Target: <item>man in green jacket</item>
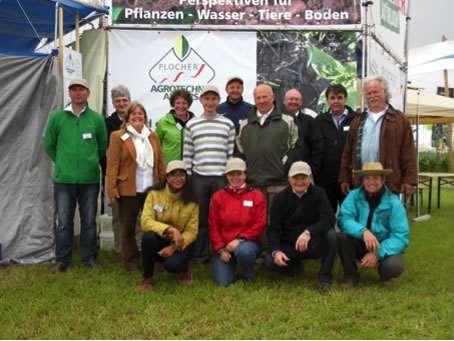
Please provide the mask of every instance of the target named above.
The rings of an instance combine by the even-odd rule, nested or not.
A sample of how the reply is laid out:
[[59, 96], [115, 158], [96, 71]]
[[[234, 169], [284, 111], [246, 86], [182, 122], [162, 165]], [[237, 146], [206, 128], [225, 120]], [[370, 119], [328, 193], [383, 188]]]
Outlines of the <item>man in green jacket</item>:
[[103, 117], [98, 113], [89, 108], [87, 102], [90, 92], [86, 79], [73, 79], [68, 86], [71, 104], [61, 110], [51, 114], [46, 128], [44, 145], [46, 152], [54, 163], [54, 195], [57, 218], [55, 237], [56, 245], [56, 271], [63, 272], [69, 267], [72, 261], [72, 253], [74, 217], [76, 205], [78, 203], [81, 223], [80, 242], [80, 250], [82, 262], [89, 267], [94, 267], [96, 263], [97, 241], [96, 216], [100, 177], [99, 161], [105, 154], [107, 146], [107, 132]]

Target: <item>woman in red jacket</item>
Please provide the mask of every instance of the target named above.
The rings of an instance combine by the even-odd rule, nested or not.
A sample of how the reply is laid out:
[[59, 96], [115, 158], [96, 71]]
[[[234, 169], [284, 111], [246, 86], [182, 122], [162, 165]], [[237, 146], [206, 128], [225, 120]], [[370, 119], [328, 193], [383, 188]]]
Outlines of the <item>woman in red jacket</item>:
[[225, 188], [216, 192], [211, 199], [209, 215], [209, 237], [214, 254], [213, 261], [213, 271], [214, 281], [220, 285], [227, 286], [234, 282], [237, 263], [242, 270], [243, 276], [246, 281], [253, 281], [255, 277], [254, 267], [256, 258], [260, 251], [259, 240], [266, 227], [267, 216], [265, 198], [260, 191], [247, 187], [246, 180], [246, 165], [244, 161], [238, 158], [230, 158], [227, 163], [225, 172], [228, 184]]

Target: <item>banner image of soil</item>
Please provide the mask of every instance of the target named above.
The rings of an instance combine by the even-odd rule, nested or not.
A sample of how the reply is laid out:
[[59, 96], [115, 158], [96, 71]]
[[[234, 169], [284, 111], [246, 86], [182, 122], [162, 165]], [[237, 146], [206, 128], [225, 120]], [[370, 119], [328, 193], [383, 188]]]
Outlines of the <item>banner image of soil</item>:
[[182, 25], [201, 26], [205, 25], [235, 28], [235, 25], [239, 28], [259, 26], [273, 26], [326, 25], [348, 25], [360, 23], [360, 2], [353, 0], [150, 0], [112, 0], [112, 25], [130, 24], [159, 25]]

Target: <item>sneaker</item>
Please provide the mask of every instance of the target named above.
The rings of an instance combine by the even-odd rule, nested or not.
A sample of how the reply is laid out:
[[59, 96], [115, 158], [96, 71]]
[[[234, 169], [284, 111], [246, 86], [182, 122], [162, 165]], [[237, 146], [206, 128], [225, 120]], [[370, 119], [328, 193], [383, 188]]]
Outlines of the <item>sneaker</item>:
[[137, 287], [136, 290], [139, 292], [144, 292], [152, 290], [152, 278], [144, 278], [141, 282]]
[[322, 294], [327, 293], [331, 290], [331, 283], [327, 282], [324, 282], [322, 281], [317, 283], [316, 288], [317, 291]]
[[187, 285], [192, 283], [193, 279], [191, 265], [189, 264], [187, 268], [183, 273], [179, 274], [178, 279], [177, 279], [180, 284], [185, 284]]
[[60, 273], [67, 272], [65, 271], [69, 268], [69, 264], [67, 263], [58, 262], [51, 268], [51, 272], [56, 273]]

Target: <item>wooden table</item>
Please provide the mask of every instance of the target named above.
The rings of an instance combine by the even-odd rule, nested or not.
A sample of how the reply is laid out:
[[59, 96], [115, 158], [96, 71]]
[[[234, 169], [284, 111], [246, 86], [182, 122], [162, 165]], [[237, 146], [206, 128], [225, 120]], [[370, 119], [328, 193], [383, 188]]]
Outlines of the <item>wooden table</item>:
[[454, 185], [454, 173], [448, 173], [426, 172], [419, 172], [419, 179], [420, 183], [428, 185], [429, 193], [429, 213], [431, 210], [432, 184], [432, 179], [437, 179], [437, 208], [440, 208], [440, 203], [441, 191], [442, 185]]

